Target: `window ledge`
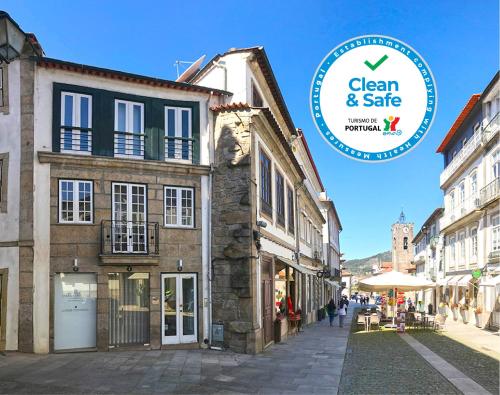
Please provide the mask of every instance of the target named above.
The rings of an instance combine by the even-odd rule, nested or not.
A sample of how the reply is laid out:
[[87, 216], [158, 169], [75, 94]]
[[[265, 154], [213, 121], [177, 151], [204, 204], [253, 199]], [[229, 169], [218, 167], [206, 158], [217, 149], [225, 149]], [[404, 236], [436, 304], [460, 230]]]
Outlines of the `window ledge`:
[[160, 262], [160, 255], [147, 255], [128, 253], [118, 253], [116, 254], [100, 254], [99, 256], [101, 265], [115, 265], [138, 266], [149, 266], [153, 265], [157, 266]]
[[43, 151], [38, 151], [38, 158], [41, 163], [81, 166], [86, 166], [94, 168], [104, 168], [127, 169], [135, 172], [144, 171], [157, 171], [168, 172], [172, 174], [179, 174], [184, 175], [188, 174], [201, 175], [208, 175], [210, 171], [210, 166], [202, 165], [176, 163], [153, 160], [133, 159], [98, 156], [81, 155]]

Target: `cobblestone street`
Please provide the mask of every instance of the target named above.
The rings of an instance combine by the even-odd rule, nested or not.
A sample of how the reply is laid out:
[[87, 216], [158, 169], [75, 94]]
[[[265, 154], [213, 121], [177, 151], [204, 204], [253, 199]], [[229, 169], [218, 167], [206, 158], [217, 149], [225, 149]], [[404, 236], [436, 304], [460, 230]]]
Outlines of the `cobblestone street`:
[[[13, 353], [0, 357], [0, 393], [20, 393], [59, 394], [92, 393], [106, 394], [117, 393], [251, 393], [274, 394], [288, 393], [355, 394], [458, 394], [465, 392], [456, 387], [395, 333], [387, 331], [358, 332], [354, 325], [351, 333], [350, 322], [354, 309], [350, 308], [345, 327], [339, 329], [337, 320], [332, 329], [326, 320], [308, 327], [301, 334], [289, 338], [287, 342], [275, 345], [262, 354], [255, 356], [208, 350], [140, 351], [97, 353], [77, 353], [40, 355]], [[455, 366], [492, 393], [498, 393], [498, 361], [480, 353], [472, 355], [466, 347], [440, 335], [429, 332], [412, 332], [412, 336], [446, 359], [451, 352], [455, 358]]]

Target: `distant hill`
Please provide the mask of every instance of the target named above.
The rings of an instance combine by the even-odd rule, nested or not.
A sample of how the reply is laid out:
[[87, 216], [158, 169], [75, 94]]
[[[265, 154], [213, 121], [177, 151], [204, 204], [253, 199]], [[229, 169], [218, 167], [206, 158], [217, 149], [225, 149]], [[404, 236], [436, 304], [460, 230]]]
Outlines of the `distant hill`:
[[391, 251], [385, 251], [369, 257], [365, 258], [349, 260], [343, 263], [344, 268], [353, 274], [357, 275], [370, 274], [374, 264], [379, 264], [379, 262], [390, 262], [392, 258]]

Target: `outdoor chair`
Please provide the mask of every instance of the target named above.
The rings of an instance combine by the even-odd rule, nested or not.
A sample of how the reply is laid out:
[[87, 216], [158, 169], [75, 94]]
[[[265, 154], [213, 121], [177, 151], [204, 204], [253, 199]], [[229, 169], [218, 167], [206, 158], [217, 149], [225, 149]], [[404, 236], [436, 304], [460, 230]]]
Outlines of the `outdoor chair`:
[[375, 325], [380, 331], [380, 318], [378, 314], [376, 313], [372, 314], [371, 313], [370, 320], [370, 326], [371, 326]]
[[435, 330], [445, 330], [445, 328], [446, 316], [440, 315], [442, 314], [437, 314], [435, 317], [433, 328]]
[[361, 325], [364, 329], [365, 323], [364, 314], [360, 313], [357, 316], [357, 325], [359, 326]]

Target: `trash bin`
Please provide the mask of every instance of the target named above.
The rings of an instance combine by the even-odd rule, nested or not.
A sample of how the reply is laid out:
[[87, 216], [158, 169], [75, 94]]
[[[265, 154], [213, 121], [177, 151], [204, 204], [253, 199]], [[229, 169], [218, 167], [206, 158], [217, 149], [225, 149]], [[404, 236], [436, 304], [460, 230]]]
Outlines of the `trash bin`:
[[274, 339], [275, 343], [277, 343], [281, 342], [281, 327], [282, 321], [278, 319], [276, 319], [274, 325]]

